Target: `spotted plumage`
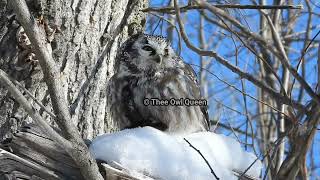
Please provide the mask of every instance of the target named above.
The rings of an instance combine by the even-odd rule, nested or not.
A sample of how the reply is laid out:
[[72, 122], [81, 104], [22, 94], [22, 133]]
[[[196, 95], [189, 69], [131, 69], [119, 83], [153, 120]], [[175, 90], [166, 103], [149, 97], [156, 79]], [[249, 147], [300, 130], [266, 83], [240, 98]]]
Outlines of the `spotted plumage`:
[[122, 46], [117, 56], [115, 64], [115, 73], [110, 80], [107, 89], [108, 93], [108, 105], [111, 115], [115, 122], [119, 123], [121, 129], [145, 126], [151, 126], [170, 133], [188, 133], [208, 130], [209, 126], [208, 115], [206, 106], [172, 106], [174, 105], [161, 106], [145, 105], [143, 100], [154, 98], [162, 100], [179, 99], [201, 99], [200, 90], [194, 71], [189, 65], [184, 63], [178, 55], [176, 55], [167, 39], [160, 36], [154, 36], [143, 34], [136, 34], [126, 41]]

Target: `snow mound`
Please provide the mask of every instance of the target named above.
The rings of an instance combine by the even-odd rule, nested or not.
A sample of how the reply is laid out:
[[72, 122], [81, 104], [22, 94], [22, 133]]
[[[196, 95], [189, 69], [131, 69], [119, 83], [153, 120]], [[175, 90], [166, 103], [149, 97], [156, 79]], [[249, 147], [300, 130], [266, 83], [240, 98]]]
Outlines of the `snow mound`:
[[90, 146], [90, 151], [96, 159], [104, 161], [108, 163], [115, 162], [120, 164], [124, 167], [128, 169], [150, 175], [161, 179], [172, 180], [210, 180], [215, 179], [208, 166], [205, 161], [198, 152], [189, 145], [183, 138], [185, 138], [197, 149], [198, 149], [208, 162], [219, 179], [238, 179], [233, 172], [243, 172], [255, 161], [256, 161], [246, 174], [255, 177], [259, 177], [262, 166], [261, 162], [251, 153], [246, 152], [242, 150], [240, 144], [232, 138], [210, 132], [202, 132], [181, 136], [176, 136], [170, 135], [151, 127], [144, 127], [142, 128], [129, 129], [114, 133], [101, 135], [95, 138]]

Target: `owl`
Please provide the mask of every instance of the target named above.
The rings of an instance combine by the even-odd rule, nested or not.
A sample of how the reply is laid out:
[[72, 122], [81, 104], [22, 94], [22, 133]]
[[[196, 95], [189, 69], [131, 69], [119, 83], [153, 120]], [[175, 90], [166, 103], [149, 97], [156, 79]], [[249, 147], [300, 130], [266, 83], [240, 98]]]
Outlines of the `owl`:
[[183, 62], [181, 58], [175, 53], [168, 40], [160, 36], [155, 36], [140, 33], [132, 36], [122, 45], [120, 50], [117, 55], [114, 68], [114, 74], [110, 79], [107, 89], [107, 104], [113, 120], [119, 125], [121, 129], [150, 126], [169, 133], [184, 134], [201, 131], [207, 131], [209, 128], [209, 121], [206, 105], [194, 105], [186, 104], [186, 100], [197, 100], [202, 98], [199, 85], [196, 79], [196, 75], [191, 66]]

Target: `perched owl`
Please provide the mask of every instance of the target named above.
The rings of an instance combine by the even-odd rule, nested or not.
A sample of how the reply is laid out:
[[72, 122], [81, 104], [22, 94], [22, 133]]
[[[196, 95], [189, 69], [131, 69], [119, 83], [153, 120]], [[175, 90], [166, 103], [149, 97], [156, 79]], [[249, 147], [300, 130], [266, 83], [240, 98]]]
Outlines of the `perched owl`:
[[164, 38], [160, 36], [154, 36], [143, 34], [135, 34], [123, 44], [120, 51], [117, 56], [115, 64], [115, 73], [111, 78], [108, 84], [107, 92], [108, 96], [108, 105], [111, 115], [115, 122], [119, 123], [121, 129], [148, 126], [156, 128], [169, 133], [176, 133], [183, 134], [200, 131], [205, 131], [209, 129], [209, 125], [207, 109], [207, 105], [190, 105], [186, 100], [197, 100], [202, 98], [200, 94], [200, 89], [194, 72], [190, 65], [184, 63], [180, 57], [176, 55], [168, 41]]

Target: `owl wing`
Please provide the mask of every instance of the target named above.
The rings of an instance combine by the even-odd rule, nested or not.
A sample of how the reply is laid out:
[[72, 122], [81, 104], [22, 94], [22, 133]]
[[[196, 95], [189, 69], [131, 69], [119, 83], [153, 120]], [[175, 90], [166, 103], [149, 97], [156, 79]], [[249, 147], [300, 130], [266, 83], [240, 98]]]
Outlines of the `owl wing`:
[[[199, 83], [197, 79], [196, 74], [194, 70], [191, 66], [191, 65], [186, 63], [182, 61], [184, 64], [185, 69], [184, 71], [186, 72], [187, 76], [189, 76], [195, 86], [196, 91], [200, 92], [200, 97], [203, 98], [201, 95], [201, 89], [199, 85]], [[207, 106], [202, 106], [200, 107], [203, 114], [205, 118], [207, 126], [207, 130], [209, 130], [210, 126], [210, 121], [208, 113]]]
[[167, 129], [167, 127], [162, 121], [158, 120], [154, 120], [154, 118], [146, 117], [143, 113], [143, 108], [141, 108], [142, 104], [140, 102], [138, 103], [135, 102], [135, 97], [138, 96], [135, 92], [139, 89], [138, 82], [141, 77], [137, 76], [120, 76], [116, 74], [110, 79], [107, 87], [108, 101], [108, 107], [111, 114], [112, 120], [118, 125], [121, 130], [123, 129], [139, 127], [147, 126], [151, 126], [161, 130]]
[[208, 130], [209, 128], [208, 119], [208, 115], [206, 106], [198, 106], [174, 105], [171, 104], [167, 105], [156, 105], [152, 104], [148, 105], [143, 104], [143, 98], [165, 100], [177, 99], [175, 100], [184, 99], [201, 99], [200, 91], [195, 74], [191, 67], [187, 65], [182, 64], [177, 67], [172, 68], [168, 68], [156, 73], [153, 77], [143, 77], [139, 78], [136, 88], [134, 88], [133, 93], [135, 106], [136, 106], [143, 117], [149, 124], [162, 124], [165, 129], [160, 129], [170, 132], [192, 132]]
[[[131, 124], [130, 120], [127, 116], [128, 112], [133, 111], [134, 107], [132, 105], [131, 91], [128, 90], [129, 84], [132, 80], [129, 79], [134, 79], [127, 76], [121, 77], [116, 74], [112, 76], [108, 83], [107, 90], [107, 101], [108, 111], [110, 114], [111, 118], [115, 124], [117, 124], [120, 129], [123, 129]], [[124, 98], [127, 97], [129, 98]]]

